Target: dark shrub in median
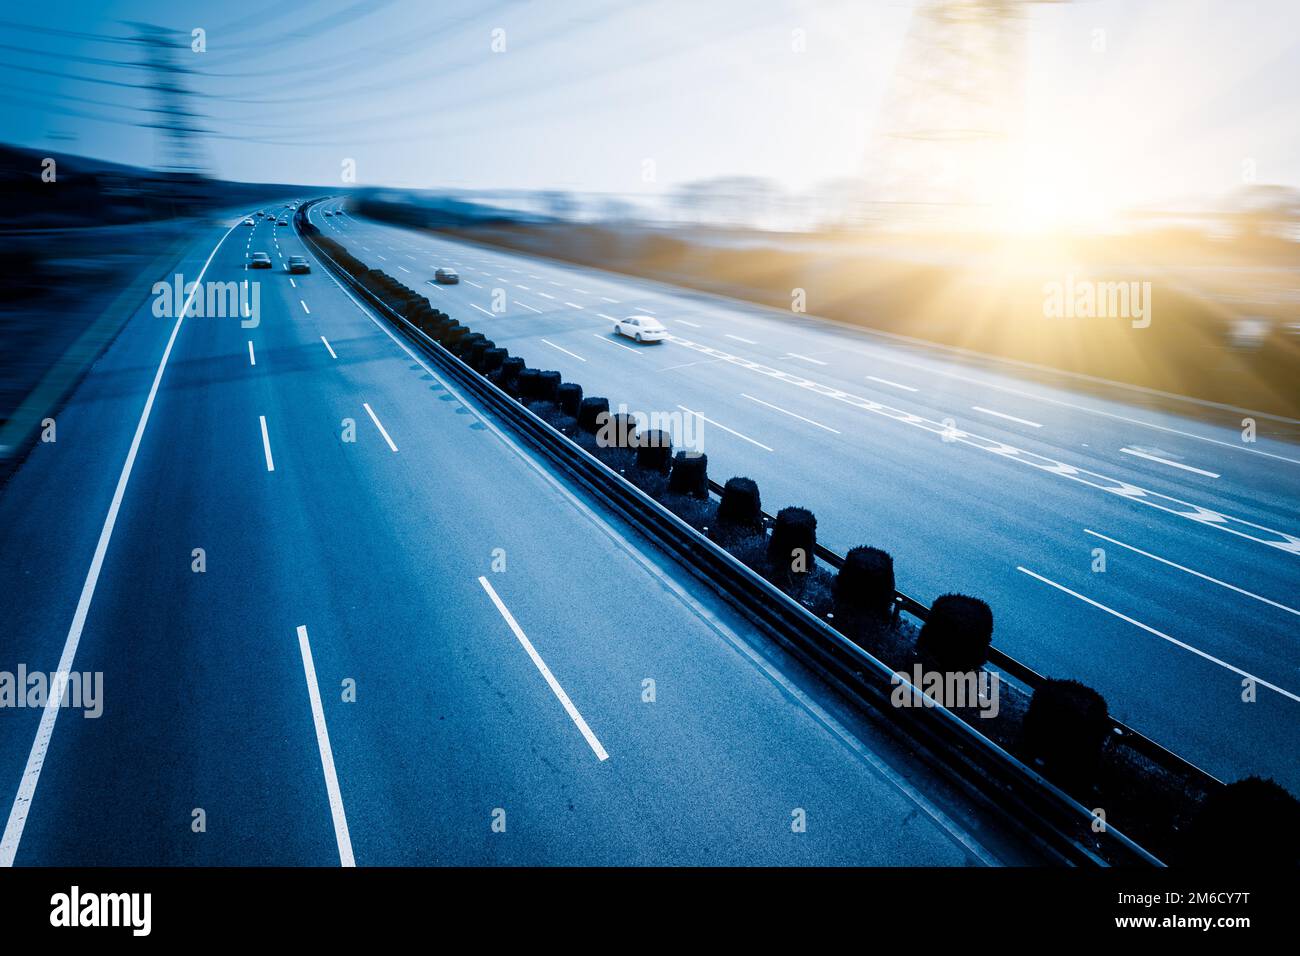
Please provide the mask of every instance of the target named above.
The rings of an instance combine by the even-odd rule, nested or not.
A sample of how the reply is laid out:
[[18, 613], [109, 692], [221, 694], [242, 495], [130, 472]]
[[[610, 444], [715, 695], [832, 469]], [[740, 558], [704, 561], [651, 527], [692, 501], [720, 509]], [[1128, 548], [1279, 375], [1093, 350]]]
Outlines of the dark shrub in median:
[[585, 397], [581, 399], [577, 418], [579, 426], [582, 430], [594, 434], [599, 430], [601, 424], [609, 413], [609, 402], [607, 398], [601, 397]]
[[464, 358], [470, 348], [476, 345], [487, 341], [486, 336], [481, 333], [469, 333], [454, 343], [451, 350], [459, 357]]
[[1111, 727], [1104, 698], [1092, 688], [1073, 680], [1048, 679], [1034, 691], [1022, 727], [1022, 745], [1026, 756], [1043, 761], [1044, 774], [1068, 790], [1078, 793], [1090, 789], [1095, 780], [1103, 748]]
[[946, 594], [936, 599], [917, 638], [916, 651], [938, 671], [963, 673], [980, 669], [987, 660], [993, 627], [992, 611], [982, 600], [962, 595]]
[[866, 614], [883, 619], [890, 617], [895, 594], [895, 578], [892, 557], [881, 549], [860, 546], [848, 550], [843, 565], [836, 576], [833, 591], [836, 615], [851, 614]]
[[466, 352], [464, 357], [466, 362], [477, 371], [484, 371], [483, 365], [485, 356], [487, 352], [495, 347], [495, 343], [487, 338], [477, 342], [470, 348]]
[[1300, 865], [1300, 801], [1273, 780], [1251, 776], [1228, 785], [1207, 797], [1189, 828], [1185, 832], [1172, 863], [1220, 867], [1263, 866], [1294, 868]]
[[725, 482], [718, 513], [718, 519], [721, 524], [757, 528], [762, 527], [761, 498], [756, 482], [746, 477], [734, 477]]
[[694, 454], [687, 452], [679, 452], [673, 457], [668, 489], [671, 493], [688, 495], [698, 499], [708, 499], [707, 464], [707, 456], [703, 454]]
[[555, 402], [556, 394], [561, 382], [561, 372], [550, 370], [539, 371], [537, 386], [538, 391], [536, 397], [543, 400]]
[[522, 357], [512, 356], [504, 359], [499, 373], [498, 384], [509, 390], [512, 386], [519, 373], [524, 367], [524, 361]]
[[577, 418], [583, 399], [583, 391], [580, 384], [569, 382], [559, 384], [556, 391], [556, 400], [563, 412], [570, 417]]
[[637, 467], [643, 468], [667, 474], [670, 466], [672, 453], [672, 437], [669, 432], [661, 430], [644, 430], [637, 434], [635, 443]]
[[816, 519], [812, 511], [799, 507], [785, 507], [778, 512], [768, 545], [767, 556], [774, 569], [787, 573], [803, 574], [811, 570], [815, 561]]
[[480, 370], [485, 374], [489, 374], [499, 369], [508, 357], [508, 350], [498, 347], [485, 349], [482, 356], [482, 366]]
[[625, 413], [616, 413], [608, 416], [597, 434], [598, 444], [604, 447], [622, 448], [635, 448], [637, 427], [635, 416]]
[[538, 381], [540, 373], [538, 369], [526, 367], [518, 372], [514, 381], [513, 390], [521, 397], [532, 399], [538, 397]]

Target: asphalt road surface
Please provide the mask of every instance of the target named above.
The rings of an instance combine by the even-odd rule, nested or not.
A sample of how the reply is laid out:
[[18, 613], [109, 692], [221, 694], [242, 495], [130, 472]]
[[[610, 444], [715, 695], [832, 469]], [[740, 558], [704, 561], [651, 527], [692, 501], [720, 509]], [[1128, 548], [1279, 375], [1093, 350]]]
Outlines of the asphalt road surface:
[[[1300, 792], [1296, 746], [1300, 701], [1300, 455], [1297, 422], [999, 363], [661, 284], [324, 212], [342, 208], [337, 201], [313, 209], [313, 220], [358, 256], [428, 294], [438, 307], [512, 351], [634, 411], [696, 415], [714, 479], [745, 474], [758, 480], [767, 510], [802, 504], [817, 513], [819, 540], [838, 551], [868, 543], [893, 553], [900, 590], [927, 603], [946, 591], [980, 595], [995, 609], [995, 644], [1045, 675], [1079, 679], [1104, 693], [1112, 713], [1226, 781], [1257, 772]], [[667, 343], [642, 345], [611, 334], [616, 318], [651, 313], [670, 329]], [[428, 283], [439, 266], [460, 270], [458, 287]], [[1257, 441], [1243, 442], [1242, 418], [1256, 419]]]
[[[39, 444], [0, 494], [0, 671], [102, 673], [101, 714], [30, 704], [0, 708], [1, 864], [929, 864], [960, 865], [1027, 860], [1017, 840], [949, 792], [797, 666], [760, 640], [683, 572], [569, 490], [423, 364], [317, 264], [309, 276], [284, 272], [285, 256], [306, 252], [290, 226], [234, 224], [198, 237], [175, 270], [188, 281], [255, 283], [260, 296], [249, 315], [160, 317], [146, 301], [58, 414], [55, 442]], [[534, 297], [543, 314], [502, 319], [590, 355], [592, 371], [653, 385], [655, 363], [698, 358], [678, 343], [653, 354], [622, 351], [590, 318], [577, 319]], [[771, 502], [783, 487], [719, 437], [718, 462], [761, 473]], [[686, 399], [725, 419], [738, 406], [699, 388]], [[467, 284], [440, 303], [465, 318], [479, 290]], [[763, 437], [790, 448], [800, 431], [775, 418]], [[846, 447], [816, 437], [830, 475]], [[900, 545], [906, 570], [941, 571]], [[272, 270], [245, 268], [255, 251], [270, 253]], [[940, 516], [943, 500], [917, 509]]]

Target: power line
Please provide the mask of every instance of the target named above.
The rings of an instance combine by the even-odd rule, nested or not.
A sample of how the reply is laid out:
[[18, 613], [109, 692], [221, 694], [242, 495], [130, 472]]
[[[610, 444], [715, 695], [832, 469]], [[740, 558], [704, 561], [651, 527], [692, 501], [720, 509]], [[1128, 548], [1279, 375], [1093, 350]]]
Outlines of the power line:
[[155, 111], [159, 116], [158, 121], [144, 125], [160, 131], [158, 168], [180, 173], [197, 174], [202, 169], [201, 148], [196, 134], [206, 132], [195, 122], [199, 117], [189, 104], [192, 93], [182, 85], [181, 76], [190, 71], [177, 67], [173, 59], [174, 52], [181, 46], [177, 39], [178, 33], [150, 24], [136, 22], [134, 26], [145, 53], [145, 64], [150, 71], [152, 86], [158, 105]]
[[[332, 76], [355, 78], [354, 64], [370, 64], [369, 69], [389, 66], [396, 59], [418, 52], [426, 52], [430, 33], [439, 27], [438, 40], [445, 41], [455, 33], [442, 28], [449, 24], [445, 17], [439, 16], [435, 23], [426, 27], [404, 29], [398, 38], [388, 38], [353, 51], [349, 54], [312, 66], [293, 67], [295, 79], [301, 80], [306, 76], [323, 73], [312, 82], [321, 82]], [[219, 79], [254, 79], [285, 75], [284, 67], [279, 66], [263, 70], [235, 72], [203, 72], [205, 77]], [[496, 6], [477, 13], [474, 22], [496, 14], [501, 9], [513, 5], [514, 0], [506, 0]], [[456, 23], [468, 25], [471, 21], [463, 19]]]
[[148, 84], [111, 80], [98, 77], [94, 77], [37, 67], [23, 66], [8, 63], [0, 62], [0, 69], [6, 69], [20, 72], [43, 75], [79, 82], [92, 83], [124, 88], [143, 89], [153, 88]]
[[0, 28], [44, 34], [100, 43], [137, 45], [137, 40], [130, 37], [113, 36], [61, 29], [22, 23], [6, 20], [0, 20]]
[[325, 16], [285, 36], [241, 43], [232, 45], [228, 51], [221, 49], [221, 56], [232, 56], [245, 55], [248, 51], [286, 45], [307, 40], [340, 26], [375, 12], [392, 4], [395, 0], [358, 0], [350, 6]]

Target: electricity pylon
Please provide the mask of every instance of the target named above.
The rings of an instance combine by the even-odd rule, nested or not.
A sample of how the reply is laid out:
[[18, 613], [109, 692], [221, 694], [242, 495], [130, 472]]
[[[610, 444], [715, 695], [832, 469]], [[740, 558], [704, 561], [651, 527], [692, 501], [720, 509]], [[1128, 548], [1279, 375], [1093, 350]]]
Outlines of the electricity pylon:
[[204, 172], [203, 153], [199, 137], [205, 131], [198, 123], [200, 116], [189, 104], [195, 94], [184, 85], [183, 77], [193, 71], [177, 64], [175, 53], [186, 47], [177, 32], [150, 24], [133, 23], [137, 40], [144, 52], [143, 65], [148, 68], [149, 85], [154, 94], [155, 104], [150, 110], [158, 119], [145, 125], [159, 132], [156, 156], [157, 168], [172, 175], [197, 176]]
[[1025, 100], [1027, 14], [1031, 0], [918, 0], [863, 166], [865, 200], [878, 211], [892, 207], [903, 215], [945, 217], [959, 216], [1005, 201], [1018, 162]]

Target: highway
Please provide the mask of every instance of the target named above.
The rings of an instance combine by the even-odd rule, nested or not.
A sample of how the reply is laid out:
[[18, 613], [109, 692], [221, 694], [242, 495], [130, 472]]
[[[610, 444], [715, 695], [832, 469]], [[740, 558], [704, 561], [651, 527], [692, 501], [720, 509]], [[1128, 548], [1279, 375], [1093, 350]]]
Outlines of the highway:
[[[975, 865], [1032, 860], [1016, 838], [952, 793], [795, 663], [757, 638], [727, 607], [560, 481], [462, 398], [316, 264], [308, 276], [283, 272], [285, 256], [307, 253], [292, 227], [234, 221], [198, 236], [174, 270], [189, 281], [261, 283], [255, 315], [161, 317], [143, 302], [58, 415], [57, 442], [39, 445], [0, 493], [0, 603], [6, 670], [103, 673], [102, 715], [42, 705], [0, 708], [0, 791], [5, 819], [0, 865], [734, 864]], [[543, 334], [591, 359], [580, 378], [593, 387], [655, 385], [655, 375], [631, 376], [632, 363], [697, 360], [677, 343], [652, 356], [630, 353], [537, 296], [536, 324], [512, 314], [518, 340]], [[814, 464], [792, 459], [786, 486], [719, 437], [718, 465], [757, 472], [773, 504]], [[923, 544], [899, 539], [904, 581], [921, 591], [955, 572], [916, 558]], [[481, 291], [469, 284], [442, 294], [445, 309], [466, 318]], [[763, 437], [793, 452], [797, 430], [775, 420]], [[739, 407], [717, 396], [700, 405], [725, 420]], [[882, 496], [875, 525], [883, 541], [895, 525]], [[400, 236], [349, 222], [351, 239]], [[269, 252], [272, 270], [247, 270], [250, 254]], [[846, 446], [813, 443], [834, 463]], [[882, 478], [907, 465], [900, 460], [878, 465]], [[828, 538], [836, 541], [835, 515], [823, 512]], [[807, 490], [814, 506], [834, 487]]]
[[[995, 645], [1047, 676], [1077, 678], [1103, 692], [1113, 714], [1224, 780], [1260, 773], [1300, 792], [1300, 766], [1295, 759], [1300, 689], [1300, 423], [1256, 415], [1257, 441], [1242, 441], [1246, 412], [1005, 364], [666, 285], [358, 219], [338, 201], [313, 209], [313, 221], [363, 259], [427, 293], [436, 306], [515, 353], [631, 410], [699, 415], [713, 479], [745, 474], [758, 480], [767, 511], [799, 504], [817, 513], [819, 541], [840, 551], [862, 543], [892, 552], [900, 590], [924, 602], [952, 591], [982, 596], [995, 609]], [[642, 346], [610, 334], [616, 317], [650, 313], [669, 326], [669, 341]], [[460, 270], [461, 284], [441, 287], [428, 282], [439, 266]], [[494, 291], [506, 309], [494, 311]]]

